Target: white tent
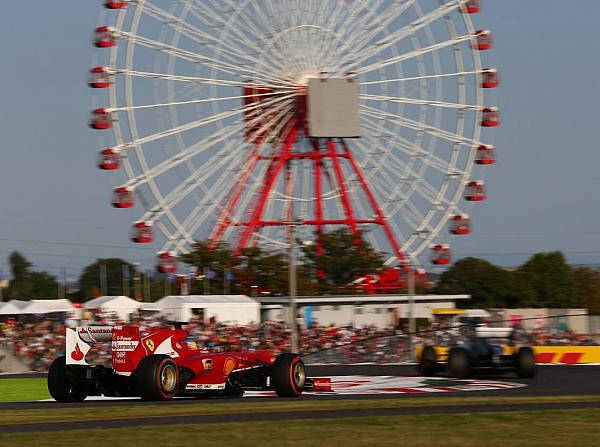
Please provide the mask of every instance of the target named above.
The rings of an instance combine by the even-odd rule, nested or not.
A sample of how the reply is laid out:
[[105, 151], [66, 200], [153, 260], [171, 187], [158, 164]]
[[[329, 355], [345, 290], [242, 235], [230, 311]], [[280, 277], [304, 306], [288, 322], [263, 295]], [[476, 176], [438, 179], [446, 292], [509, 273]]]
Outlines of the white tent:
[[142, 302], [139, 311], [150, 312], [160, 312], [160, 309], [156, 303], [154, 303]]
[[52, 299], [50, 300], [32, 300], [31, 303], [39, 303], [47, 309], [47, 313], [60, 313], [64, 312], [69, 313], [75, 312], [76, 310], [75, 306], [67, 299]]
[[37, 300], [35, 301], [31, 300], [28, 305], [21, 309], [20, 313], [23, 314], [45, 314], [49, 313], [49, 309]]
[[21, 309], [13, 303], [9, 302], [1, 304], [0, 305], [0, 315], [15, 315], [20, 313]]
[[217, 321], [233, 323], [244, 325], [260, 322], [260, 305], [256, 300], [244, 295], [192, 295], [188, 296], [167, 296], [156, 302], [156, 304], [160, 309], [162, 314], [166, 319], [175, 321], [188, 322], [195, 314], [204, 316], [205, 321], [214, 317]]
[[141, 307], [141, 303], [126, 296], [102, 296], [84, 303], [84, 308], [90, 310], [99, 310], [106, 313], [114, 313], [118, 318], [124, 322], [128, 322], [132, 313], [136, 311]]

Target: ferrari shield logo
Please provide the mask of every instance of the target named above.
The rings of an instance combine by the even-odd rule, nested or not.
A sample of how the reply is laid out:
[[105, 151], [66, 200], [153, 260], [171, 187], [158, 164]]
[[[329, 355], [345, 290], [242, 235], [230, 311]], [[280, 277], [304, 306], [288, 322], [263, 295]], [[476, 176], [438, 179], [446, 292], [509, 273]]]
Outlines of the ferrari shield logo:
[[204, 370], [204, 373], [207, 373], [211, 371], [213, 367], [213, 360], [211, 359], [203, 359], [202, 362]]
[[225, 360], [223, 370], [224, 375], [228, 376], [235, 368], [235, 360], [232, 358], [230, 357]]
[[153, 340], [149, 339], [148, 338], [145, 342], [145, 344], [150, 351], [153, 352], [155, 348], [155, 346]]

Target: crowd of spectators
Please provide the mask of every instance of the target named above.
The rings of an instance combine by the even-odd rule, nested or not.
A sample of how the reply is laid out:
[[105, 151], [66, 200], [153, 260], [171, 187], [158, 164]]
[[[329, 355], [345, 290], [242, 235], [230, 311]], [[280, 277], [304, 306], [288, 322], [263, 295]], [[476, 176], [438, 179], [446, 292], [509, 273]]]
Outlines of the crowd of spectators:
[[[322, 358], [334, 357], [339, 362], [373, 361], [377, 358], [379, 362], [401, 361], [402, 353], [396, 343], [391, 344], [382, 337], [389, 335], [390, 331], [380, 330], [374, 327], [364, 327], [358, 328], [315, 325], [299, 332], [299, 343], [303, 355], [308, 356], [314, 355], [316, 360], [320, 358], [316, 353], [327, 352]], [[212, 320], [204, 324], [197, 320], [192, 320], [185, 328], [189, 335], [188, 340], [196, 343], [198, 349], [212, 352], [268, 349], [277, 354], [291, 349], [291, 331], [283, 322], [267, 322], [255, 325], [241, 326], [222, 323]], [[0, 347], [26, 365], [33, 371], [46, 371], [55, 358], [64, 354], [65, 344], [65, 327], [74, 324], [50, 319], [26, 322], [15, 319], [9, 319], [0, 325]], [[110, 343], [97, 343], [92, 346], [86, 357], [90, 364], [110, 364]], [[160, 317], [133, 318], [130, 324], [139, 326], [142, 337], [162, 327], [167, 327], [167, 323]], [[80, 325], [118, 325], [123, 323], [98, 316], [92, 319], [81, 321]], [[367, 343], [356, 343], [369, 339], [374, 339]], [[340, 347], [344, 348], [340, 351], [335, 351]]]
[[[405, 332], [394, 328], [380, 329], [374, 327], [340, 327], [315, 325], [299, 331], [299, 344], [301, 352], [307, 362], [314, 363], [391, 363], [410, 361], [410, 344]], [[54, 359], [65, 352], [65, 327], [79, 325], [117, 325], [123, 323], [100, 315], [95, 315], [89, 319], [81, 321], [49, 319], [22, 321], [11, 318], [0, 324], [0, 348], [34, 371], [46, 371]], [[291, 349], [291, 336], [289, 328], [283, 322], [269, 322], [246, 326], [237, 326], [211, 320], [205, 323], [193, 319], [185, 328], [189, 334], [189, 341], [195, 342], [199, 349], [215, 352], [222, 351], [255, 350], [269, 349], [277, 353]], [[591, 338], [569, 332], [541, 329], [528, 334], [531, 343], [542, 345], [594, 344]], [[168, 324], [158, 316], [133, 317], [131, 324], [139, 326], [142, 337]], [[86, 357], [91, 364], [110, 364], [110, 343], [99, 343], [94, 345]], [[434, 327], [421, 328], [420, 335], [414, 337], [413, 343], [430, 339], [431, 334], [437, 333]]]

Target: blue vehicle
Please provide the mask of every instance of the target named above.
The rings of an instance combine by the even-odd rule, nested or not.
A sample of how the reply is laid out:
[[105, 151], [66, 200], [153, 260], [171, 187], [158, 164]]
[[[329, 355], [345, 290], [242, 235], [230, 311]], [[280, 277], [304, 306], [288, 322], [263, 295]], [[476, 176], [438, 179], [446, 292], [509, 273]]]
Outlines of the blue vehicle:
[[445, 346], [426, 345], [422, 348], [418, 366], [421, 375], [430, 376], [441, 371], [446, 371], [449, 376], [461, 379], [485, 372], [496, 374], [514, 372], [521, 378], [531, 378], [535, 376], [536, 370], [535, 355], [533, 349], [527, 345], [527, 336], [521, 328], [503, 328], [489, 327], [483, 324], [477, 319], [466, 319], [459, 324], [446, 339], [452, 340]]

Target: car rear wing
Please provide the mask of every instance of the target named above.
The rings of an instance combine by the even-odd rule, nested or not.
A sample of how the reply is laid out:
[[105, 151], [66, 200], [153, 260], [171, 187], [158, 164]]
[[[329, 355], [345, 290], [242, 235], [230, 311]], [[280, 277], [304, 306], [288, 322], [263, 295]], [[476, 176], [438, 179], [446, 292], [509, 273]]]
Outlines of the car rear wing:
[[71, 365], [90, 366], [86, 357], [93, 344], [98, 343], [111, 343], [112, 365], [113, 369], [118, 373], [126, 376], [132, 372], [137, 362], [130, 353], [136, 350], [140, 342], [139, 328], [134, 326], [82, 326], [74, 329], [66, 328], [66, 348], [65, 353], [67, 365]]
[[478, 326], [476, 329], [476, 336], [480, 338], [508, 338], [512, 335], [513, 331], [513, 327], [498, 327]]

